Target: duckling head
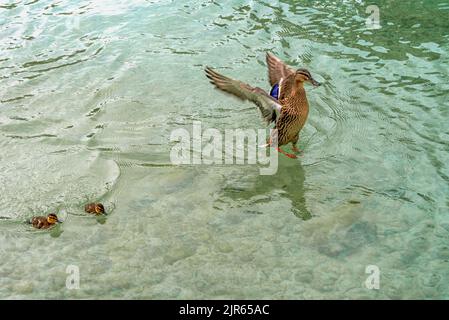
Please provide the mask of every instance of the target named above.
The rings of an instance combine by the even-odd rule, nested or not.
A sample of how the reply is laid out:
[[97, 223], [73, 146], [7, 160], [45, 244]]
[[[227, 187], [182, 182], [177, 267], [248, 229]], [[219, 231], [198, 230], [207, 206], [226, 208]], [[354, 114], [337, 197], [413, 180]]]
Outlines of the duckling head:
[[47, 222], [50, 224], [55, 224], [59, 222], [60, 222], [56, 214], [49, 214], [47, 217]]
[[298, 69], [295, 74], [295, 78], [298, 83], [302, 83], [307, 82], [311, 83], [313, 86], [317, 87], [321, 85], [321, 83], [320, 83], [313, 78], [310, 72], [306, 69]]
[[95, 213], [98, 214], [104, 214], [105, 212], [105, 210], [103, 204], [99, 203], [96, 203], [94, 206]]

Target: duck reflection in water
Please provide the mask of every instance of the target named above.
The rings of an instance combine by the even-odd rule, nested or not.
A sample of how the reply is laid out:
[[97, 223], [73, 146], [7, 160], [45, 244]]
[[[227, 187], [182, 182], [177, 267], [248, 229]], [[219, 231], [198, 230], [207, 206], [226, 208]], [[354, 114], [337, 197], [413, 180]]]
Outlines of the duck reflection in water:
[[258, 195], [270, 195], [276, 193], [286, 198], [291, 202], [293, 214], [304, 221], [310, 219], [312, 215], [307, 208], [306, 204], [304, 182], [305, 184], [305, 172], [299, 161], [292, 161], [284, 157], [279, 157], [279, 166], [276, 175], [259, 175], [255, 174], [243, 175], [222, 190], [225, 196], [237, 201], [248, 200]]

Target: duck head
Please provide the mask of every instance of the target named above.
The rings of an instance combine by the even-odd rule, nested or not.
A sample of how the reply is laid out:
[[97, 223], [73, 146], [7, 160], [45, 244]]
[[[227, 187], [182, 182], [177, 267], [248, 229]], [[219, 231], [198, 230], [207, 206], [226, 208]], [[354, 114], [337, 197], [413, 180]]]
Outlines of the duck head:
[[307, 69], [298, 69], [295, 74], [295, 79], [297, 83], [301, 83], [308, 82], [312, 84], [313, 86], [317, 87], [321, 85], [322, 84], [315, 80]]

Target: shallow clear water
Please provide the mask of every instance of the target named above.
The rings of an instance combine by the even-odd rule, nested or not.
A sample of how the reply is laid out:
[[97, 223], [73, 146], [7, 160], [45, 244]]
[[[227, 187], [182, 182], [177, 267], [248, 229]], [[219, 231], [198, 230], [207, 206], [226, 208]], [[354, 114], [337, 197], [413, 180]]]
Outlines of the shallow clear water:
[[[0, 0], [0, 298], [174, 298], [259, 298], [292, 299], [335, 298], [372, 299], [449, 298], [449, 128], [449, 46], [449, 2], [441, 0], [415, 1], [378, 1], [381, 29], [366, 29], [366, 1], [226, 1], [96, 1]], [[201, 121], [204, 128], [264, 128], [256, 109], [249, 103], [243, 103], [213, 90], [202, 70], [208, 64], [226, 74], [268, 89], [264, 52], [270, 51], [294, 66], [307, 67], [324, 86], [307, 92], [311, 110], [299, 144], [305, 155], [295, 161], [281, 156], [276, 176], [260, 176], [258, 166], [175, 166], [170, 163], [170, 133], [177, 128], [190, 128], [194, 120]], [[35, 231], [22, 222], [32, 215], [62, 212], [67, 221], [52, 231]], [[84, 215], [83, 205], [88, 201], [102, 201], [110, 213], [104, 220]], [[381, 288], [372, 291], [365, 287], [367, 265], [379, 266]], [[66, 289], [67, 265], [80, 267], [80, 290]]]

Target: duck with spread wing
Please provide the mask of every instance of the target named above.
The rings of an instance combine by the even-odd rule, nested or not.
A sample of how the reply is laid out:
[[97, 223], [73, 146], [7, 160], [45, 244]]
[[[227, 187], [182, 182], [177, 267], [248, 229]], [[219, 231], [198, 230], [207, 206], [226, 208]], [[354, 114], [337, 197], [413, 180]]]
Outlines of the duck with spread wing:
[[[278, 58], [271, 53], [267, 53], [266, 58], [269, 76], [269, 81], [272, 88], [269, 95], [265, 90], [258, 87], [253, 87], [245, 83], [222, 75], [209, 67], [205, 69], [206, 75], [217, 88], [223, 91], [231, 94], [242, 100], [248, 100], [256, 104], [260, 110], [265, 121], [269, 124], [274, 123], [277, 134], [277, 151], [291, 158], [296, 158], [296, 155], [285, 152], [279, 147], [292, 143], [294, 152], [299, 152], [296, 145], [299, 138], [299, 132], [303, 127], [307, 119], [309, 111], [309, 107], [303, 83], [308, 82], [315, 86], [319, 86], [321, 84], [314, 79], [307, 69], [294, 69], [288, 66]], [[274, 140], [273, 135], [269, 142], [272, 146]]]

